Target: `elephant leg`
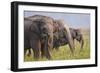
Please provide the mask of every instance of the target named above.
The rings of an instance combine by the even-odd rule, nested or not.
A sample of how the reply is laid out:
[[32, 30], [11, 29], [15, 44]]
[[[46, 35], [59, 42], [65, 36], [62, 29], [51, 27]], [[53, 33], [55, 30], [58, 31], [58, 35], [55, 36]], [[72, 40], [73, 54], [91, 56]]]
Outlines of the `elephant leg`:
[[74, 46], [73, 51], [75, 51], [75, 39], [73, 39], [73, 48]]
[[84, 40], [82, 39], [80, 42], [81, 45], [80, 52], [83, 51]]
[[38, 47], [37, 49], [32, 50], [34, 51], [34, 59], [37, 60], [38, 60], [40, 56], [39, 51]]
[[43, 58], [45, 56], [45, 52], [43, 48], [45, 47], [43, 46], [45, 45], [41, 44], [41, 57]]
[[24, 56], [29, 54], [29, 51], [31, 47], [30, 48], [30, 43], [28, 39], [25, 37], [24, 38]]
[[72, 54], [74, 54], [74, 51], [71, 45], [69, 44], [70, 49]]
[[30, 44], [31, 43], [32, 50], [33, 48], [34, 55], [34, 59], [37, 60], [39, 59], [40, 55], [40, 41], [37, 39], [33, 39], [35, 40], [31, 40]]

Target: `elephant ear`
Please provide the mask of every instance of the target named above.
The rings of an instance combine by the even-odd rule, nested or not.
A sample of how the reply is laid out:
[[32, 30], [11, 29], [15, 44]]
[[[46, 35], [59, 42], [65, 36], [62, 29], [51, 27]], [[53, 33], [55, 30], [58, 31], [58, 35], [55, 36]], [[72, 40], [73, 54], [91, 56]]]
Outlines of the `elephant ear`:
[[40, 32], [38, 24], [35, 23], [37, 22], [32, 21], [32, 25], [31, 23], [29, 30], [32, 31], [30, 32], [38, 35], [40, 35]]
[[76, 37], [77, 40], [80, 41], [81, 41], [82, 38], [82, 34], [80, 29], [75, 29]]
[[64, 20], [58, 20], [59, 27], [60, 29], [58, 30], [63, 30], [67, 33], [64, 33], [66, 36], [67, 41], [68, 39], [68, 43], [72, 53], [73, 54], [75, 46], [74, 48], [74, 46], [72, 36], [70, 32], [69, 27], [68, 25], [64, 23]]
[[58, 24], [56, 20], [54, 20], [53, 23], [53, 32], [58, 32], [59, 28]]
[[76, 29], [76, 40], [78, 40], [81, 45], [80, 51], [82, 51], [84, 44], [84, 40], [83, 35], [81, 29]]

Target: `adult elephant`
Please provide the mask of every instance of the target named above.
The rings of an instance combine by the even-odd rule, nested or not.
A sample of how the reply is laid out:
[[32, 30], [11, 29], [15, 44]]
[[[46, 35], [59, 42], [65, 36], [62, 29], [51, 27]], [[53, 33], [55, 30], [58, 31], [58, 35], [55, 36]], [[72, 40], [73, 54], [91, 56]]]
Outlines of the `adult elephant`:
[[[73, 41], [73, 45], [75, 49], [75, 41], [74, 43], [75, 39], [81, 44], [81, 47], [80, 52], [83, 48], [84, 42], [82, 33], [80, 29], [69, 28], [70, 33]], [[68, 38], [65, 36], [67, 36], [66, 33], [67, 33], [65, 29], [61, 29], [59, 33], [58, 32], [59, 38], [60, 39], [56, 40], [57, 41], [59, 41], [54, 44], [54, 48], [57, 49], [61, 46], [68, 44], [69, 44]], [[56, 34], [55, 32], [54, 34]], [[54, 39], [56, 39], [55, 37]], [[60, 27], [59, 26], [59, 28], [60, 28]], [[54, 42], [55, 42], [55, 41], [54, 41]]]
[[[69, 46], [72, 54], [74, 54], [74, 48], [75, 48], [73, 40], [69, 29], [68, 25], [65, 24], [63, 20], [55, 20], [57, 27], [54, 29], [58, 29], [58, 31], [54, 32], [54, 36], [53, 41], [54, 39], [53, 44], [54, 45], [53, 48], [59, 48], [59, 45], [60, 47], [63, 43], [62, 40], [64, 41], [65, 41], [66, 38], [67, 43]], [[62, 39], [63, 38], [64, 38], [64, 40]]]
[[25, 50], [24, 54], [25, 54], [27, 49], [31, 50], [29, 49], [32, 48], [34, 53], [34, 57], [35, 59], [39, 59], [40, 56], [44, 56], [48, 59], [51, 59], [51, 55], [50, 54], [49, 49], [52, 48], [53, 44], [52, 45], [53, 41], [53, 19], [49, 17], [40, 15], [36, 15], [32, 16], [29, 17], [25, 18], [24, 19], [24, 50]]

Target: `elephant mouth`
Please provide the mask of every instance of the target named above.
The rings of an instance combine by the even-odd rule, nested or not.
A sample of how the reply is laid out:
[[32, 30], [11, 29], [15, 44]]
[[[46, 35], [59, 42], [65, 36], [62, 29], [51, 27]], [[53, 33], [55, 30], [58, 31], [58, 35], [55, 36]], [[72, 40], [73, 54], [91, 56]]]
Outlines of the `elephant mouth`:
[[47, 36], [47, 34], [41, 34], [41, 39], [45, 39]]
[[48, 35], [49, 34], [43, 34], [45, 33], [41, 34], [41, 39], [42, 43], [45, 43], [46, 39], [47, 41]]
[[48, 34], [46, 31], [45, 33], [41, 33], [41, 39], [45, 39], [45, 38], [50, 36], [50, 35], [49, 31]]

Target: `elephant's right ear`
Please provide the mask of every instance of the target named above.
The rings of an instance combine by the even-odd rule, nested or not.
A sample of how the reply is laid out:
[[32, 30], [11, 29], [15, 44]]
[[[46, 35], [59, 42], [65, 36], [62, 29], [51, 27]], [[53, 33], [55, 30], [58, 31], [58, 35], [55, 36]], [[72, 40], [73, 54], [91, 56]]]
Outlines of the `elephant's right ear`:
[[36, 25], [33, 21], [29, 28], [30, 32], [37, 34], [40, 34], [39, 27], [37, 25], [37, 23]]

